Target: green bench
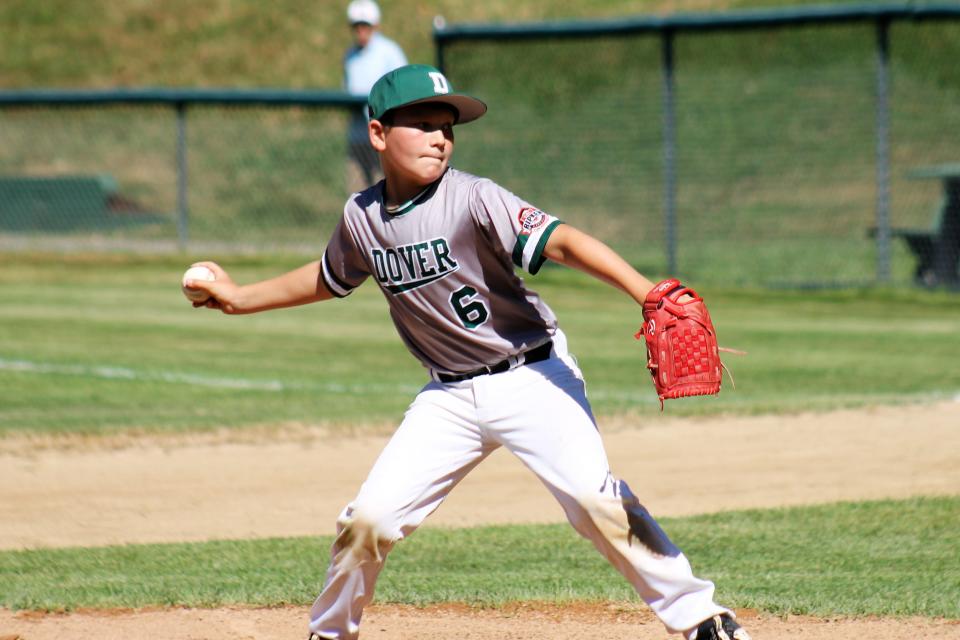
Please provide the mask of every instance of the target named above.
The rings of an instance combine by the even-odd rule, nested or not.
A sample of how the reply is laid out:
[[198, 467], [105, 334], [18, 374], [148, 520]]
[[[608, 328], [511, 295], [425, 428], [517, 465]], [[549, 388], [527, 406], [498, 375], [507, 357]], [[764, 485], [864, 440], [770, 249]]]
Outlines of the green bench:
[[[909, 173], [908, 177], [915, 179], [940, 179], [943, 185], [943, 195], [930, 228], [894, 228], [890, 230], [891, 237], [903, 239], [916, 259], [917, 263], [914, 273], [915, 282], [924, 286], [937, 286], [942, 285], [956, 287], [960, 284], [958, 265], [960, 261], [960, 163], [954, 163], [920, 168]], [[876, 228], [871, 228], [871, 235], [876, 235]]]
[[112, 229], [133, 224], [153, 223], [163, 221], [163, 217], [143, 210], [133, 202], [119, 194], [117, 183], [111, 175], [51, 176], [0, 176], [0, 231], [23, 232], [62, 232]]

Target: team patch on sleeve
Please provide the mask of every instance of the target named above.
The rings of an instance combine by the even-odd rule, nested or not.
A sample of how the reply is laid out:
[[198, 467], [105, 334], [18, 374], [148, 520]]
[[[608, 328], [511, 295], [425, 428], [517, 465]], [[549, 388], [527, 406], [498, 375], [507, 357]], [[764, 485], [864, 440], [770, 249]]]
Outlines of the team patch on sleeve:
[[512, 253], [512, 259], [515, 265], [532, 274], [536, 274], [545, 260], [543, 250], [550, 236], [562, 221], [538, 209], [530, 207], [526, 207], [521, 209], [517, 215], [519, 230], [516, 243]]

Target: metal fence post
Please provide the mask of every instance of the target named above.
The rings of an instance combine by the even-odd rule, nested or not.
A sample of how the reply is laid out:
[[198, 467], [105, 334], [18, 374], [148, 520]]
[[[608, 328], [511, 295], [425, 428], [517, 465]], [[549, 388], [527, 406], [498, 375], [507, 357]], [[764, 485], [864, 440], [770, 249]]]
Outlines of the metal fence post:
[[674, 35], [672, 30], [667, 29], [662, 32], [663, 125], [664, 147], [663, 151], [664, 165], [664, 217], [667, 264], [667, 273], [672, 275], [677, 273], [676, 224], [676, 169], [675, 165], [676, 151], [674, 76]]
[[890, 257], [890, 179], [889, 136], [890, 132], [889, 109], [889, 20], [881, 19], [876, 22], [877, 29], [876, 68], [876, 168], [877, 191], [876, 210], [876, 232], [877, 254], [876, 278], [879, 283], [888, 283], [891, 276]]
[[176, 107], [177, 137], [176, 153], [177, 175], [177, 205], [178, 217], [177, 221], [178, 243], [180, 250], [186, 250], [188, 242], [188, 210], [187, 179], [186, 116], [186, 106], [184, 102], [177, 102]]
[[439, 32], [446, 28], [446, 21], [443, 16], [438, 15], [433, 18], [434, 42], [436, 61], [436, 68], [446, 74], [444, 55], [444, 40], [438, 36]]

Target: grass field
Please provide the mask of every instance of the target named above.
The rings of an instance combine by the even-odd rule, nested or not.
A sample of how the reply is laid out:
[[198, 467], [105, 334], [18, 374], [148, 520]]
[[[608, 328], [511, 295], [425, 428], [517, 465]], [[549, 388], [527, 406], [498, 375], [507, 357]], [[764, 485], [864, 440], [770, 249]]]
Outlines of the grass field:
[[[719, 597], [729, 605], [781, 614], [844, 615], [915, 615], [960, 618], [960, 536], [954, 524], [960, 497], [846, 504], [763, 511], [747, 511], [662, 521], [665, 529], [695, 562], [698, 573], [719, 583]], [[323, 581], [324, 559], [332, 539], [324, 537], [161, 545], [133, 545], [92, 549], [63, 549], [0, 553], [0, 607], [65, 610], [84, 607], [211, 606], [234, 604], [276, 605], [309, 603]], [[481, 607], [520, 601], [635, 601], [631, 587], [565, 524], [536, 526], [486, 527], [467, 530], [424, 530], [396, 547], [378, 584], [378, 602], [420, 605], [441, 602], [468, 602]]]
[[[345, 22], [345, 2], [305, 2], [301, 0], [280, 0], [265, 6], [237, 1], [201, 5], [184, 0], [169, 0], [161, 5], [144, 4], [133, 0], [76, 2], [54, 0], [40, 4], [26, 0], [10, 0], [0, 5], [0, 83], [6, 87], [61, 86], [262, 86], [329, 87], [341, 84], [340, 58], [350, 39]], [[402, 43], [411, 61], [433, 61], [432, 17], [443, 14], [449, 22], [502, 22], [592, 18], [807, 4], [825, 4], [822, 0], [580, 0], [569, 4], [544, 0], [469, 2], [462, 0], [438, 0], [427, 5], [411, 0], [382, 0], [385, 31]], [[237, 55], [255, 50], [261, 55]]]
[[[806, 286], [868, 283], [876, 276], [877, 248], [867, 231], [876, 224], [874, 63], [872, 26], [856, 25], [677, 36], [677, 272], [683, 277], [716, 285]], [[666, 269], [660, 43], [656, 37], [503, 43], [465, 42], [451, 46], [444, 56], [455, 85], [483, 97], [492, 107], [482, 124], [458, 130], [457, 167], [492, 178], [542, 208], [606, 240], [644, 269]], [[236, 0], [208, 8], [173, 1], [162, 8], [127, 2], [63, 6], [61, 0], [41, 7], [17, 0], [0, 9], [0, 79], [8, 86], [228, 86], [339, 88], [340, 60], [349, 38], [340, 7], [286, 0], [265, 10]], [[325, 242], [346, 198], [342, 112], [205, 107], [188, 110], [190, 241], [291, 251]], [[150, 108], [9, 110], [0, 121], [0, 173], [39, 175], [110, 173], [124, 193], [167, 222], [127, 227], [106, 236], [114, 242], [177, 242], [173, 112]], [[891, 52], [891, 219], [897, 227], [927, 227], [939, 197], [939, 183], [906, 178], [916, 166], [956, 161], [952, 138], [941, 133], [960, 127], [960, 78], [951, 62], [960, 54], [957, 22], [894, 25]], [[430, 26], [433, 13], [444, 13], [451, 22], [494, 22], [605, 17], [787, 5], [780, 1], [582, 2], [562, 7], [541, 1], [474, 5], [452, 0], [426, 7], [404, 0], [385, 3], [385, 30], [407, 47], [411, 61], [433, 62]], [[893, 242], [893, 282], [910, 282], [914, 262], [901, 242]], [[47, 238], [14, 234], [1, 240], [40, 243]], [[81, 247], [88, 239], [80, 230], [64, 239]]]
[[[396, 337], [380, 293], [369, 283], [348, 299], [254, 316], [232, 317], [190, 307], [179, 291], [179, 276], [192, 259], [7, 254], [0, 277], [0, 432], [98, 433], [277, 426], [287, 424], [394, 424], [427, 376]], [[960, 299], [949, 294], [918, 291], [853, 290], [809, 293], [715, 288], [705, 290], [723, 344], [749, 352], [748, 356], [727, 358], [737, 387], [727, 383], [720, 396], [669, 405], [671, 415], [805, 411], [888, 402], [911, 402], [953, 397], [960, 392], [960, 371], [953, 365], [960, 356]], [[528, 280], [555, 309], [584, 370], [595, 409], [602, 414], [648, 414], [660, 410], [644, 365], [644, 347], [631, 336], [641, 322], [637, 305], [619, 293], [571, 270], [557, 267]], [[276, 274], [300, 264], [295, 259], [226, 258], [223, 263], [241, 283]]]

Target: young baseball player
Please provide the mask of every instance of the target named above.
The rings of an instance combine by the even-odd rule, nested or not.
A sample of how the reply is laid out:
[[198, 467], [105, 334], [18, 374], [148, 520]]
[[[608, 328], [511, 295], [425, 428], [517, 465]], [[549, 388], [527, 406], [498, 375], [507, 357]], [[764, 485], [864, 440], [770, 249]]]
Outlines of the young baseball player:
[[388, 300], [391, 316], [404, 343], [429, 372], [430, 381], [421, 389], [352, 502], [341, 512], [324, 587], [311, 610], [310, 638], [357, 639], [363, 608], [372, 600], [376, 581], [391, 547], [413, 532], [470, 470], [503, 445], [535, 473], [562, 506], [569, 521], [628, 580], [671, 632], [684, 633], [689, 640], [749, 639], [730, 611], [713, 602], [714, 584], [695, 577], [688, 562], [622, 480], [613, 475], [586, 395], [582, 375], [551, 310], [515, 273], [516, 268], [535, 275], [546, 259], [577, 268], [617, 287], [641, 304], [654, 285], [605, 245], [490, 181], [450, 168], [455, 126], [480, 118], [488, 108], [483, 102], [455, 91], [443, 74], [430, 66], [407, 65], [384, 75], [369, 94], [370, 142], [379, 153], [386, 179], [351, 197], [321, 259], [273, 279], [238, 287], [218, 264], [206, 262], [218, 279], [187, 283], [212, 295], [204, 306], [237, 315], [347, 296], [370, 277]]

